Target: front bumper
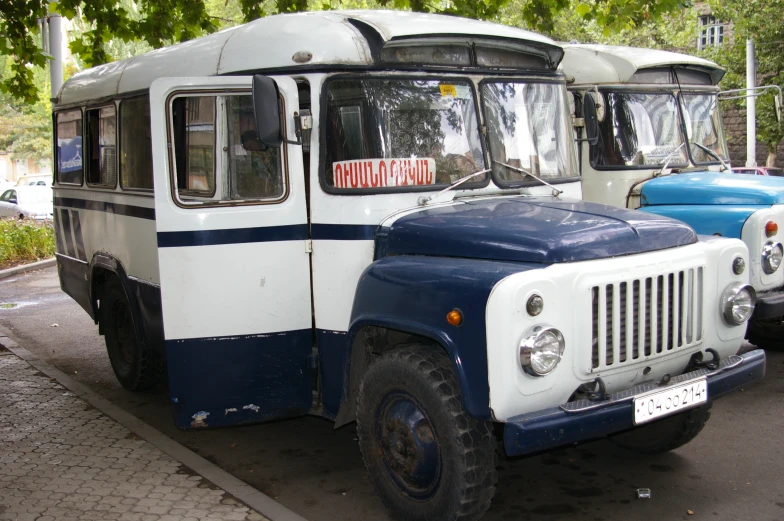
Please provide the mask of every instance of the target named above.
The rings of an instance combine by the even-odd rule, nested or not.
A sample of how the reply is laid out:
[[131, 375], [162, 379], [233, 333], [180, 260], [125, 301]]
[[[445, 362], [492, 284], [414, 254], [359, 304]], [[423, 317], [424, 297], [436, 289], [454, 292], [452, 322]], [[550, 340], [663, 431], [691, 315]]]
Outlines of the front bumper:
[[[633, 428], [633, 412], [634, 397], [657, 388], [656, 384], [644, 384], [609, 396], [607, 400], [596, 402], [584, 400], [510, 418], [504, 429], [504, 443], [508, 456], [522, 455], [601, 437]], [[764, 351], [758, 349], [739, 355], [734, 355], [724, 359], [717, 370], [700, 369], [671, 378], [669, 386], [703, 376], [708, 376], [708, 400], [712, 401], [747, 384], [761, 380], [764, 376], [766, 359]]]
[[752, 319], [766, 319], [784, 317], [784, 290], [779, 289], [773, 291], [757, 294], [757, 300]]

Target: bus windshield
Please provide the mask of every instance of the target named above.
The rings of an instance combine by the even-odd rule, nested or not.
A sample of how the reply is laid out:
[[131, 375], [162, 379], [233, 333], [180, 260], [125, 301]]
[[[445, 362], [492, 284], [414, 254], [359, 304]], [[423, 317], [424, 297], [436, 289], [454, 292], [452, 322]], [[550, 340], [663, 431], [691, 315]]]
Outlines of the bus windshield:
[[591, 162], [596, 167], [650, 168], [664, 165], [670, 155], [669, 165], [687, 165], [687, 157], [685, 147], [673, 153], [684, 142], [679, 127], [679, 119], [676, 99], [671, 93], [648, 93], [625, 91], [622, 92], [602, 92], [606, 105], [606, 114], [604, 120], [599, 123], [599, 139], [596, 147], [592, 147]]
[[[429, 79], [385, 79], [364, 78], [334, 80], [327, 85], [325, 182], [328, 187], [341, 190], [363, 192], [387, 189], [412, 190], [450, 184], [485, 167], [477, 119], [476, 105], [472, 87], [469, 81]], [[463, 186], [483, 185], [484, 176]]]
[[524, 173], [504, 165], [508, 165], [548, 180], [576, 176], [572, 153], [573, 147], [563, 86], [559, 84], [500, 81], [484, 83], [482, 92], [494, 178], [501, 187], [530, 179]]
[[708, 148], [723, 160], [728, 161], [727, 147], [719, 112], [716, 94], [683, 93], [682, 98], [683, 113], [686, 121], [686, 128], [689, 136], [691, 158], [695, 164], [704, 163], [719, 163], [718, 159], [699, 146]]

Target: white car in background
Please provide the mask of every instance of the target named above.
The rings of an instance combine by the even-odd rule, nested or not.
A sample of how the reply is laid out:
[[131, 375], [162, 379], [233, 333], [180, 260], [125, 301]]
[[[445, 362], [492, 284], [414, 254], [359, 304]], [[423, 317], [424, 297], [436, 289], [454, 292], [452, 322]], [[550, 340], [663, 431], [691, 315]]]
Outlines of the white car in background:
[[0, 197], [0, 217], [14, 217], [22, 219], [30, 218], [39, 220], [44, 219], [51, 219], [53, 215], [53, 195], [52, 188], [48, 186], [18, 186], [5, 190]]

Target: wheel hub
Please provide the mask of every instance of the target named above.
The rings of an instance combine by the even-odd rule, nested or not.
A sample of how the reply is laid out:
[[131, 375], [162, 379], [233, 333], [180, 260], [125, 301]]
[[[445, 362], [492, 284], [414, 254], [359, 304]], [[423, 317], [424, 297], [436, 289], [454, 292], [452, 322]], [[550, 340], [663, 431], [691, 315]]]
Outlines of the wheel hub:
[[391, 476], [404, 493], [414, 497], [425, 497], [433, 493], [440, 479], [442, 464], [441, 451], [430, 420], [417, 400], [409, 394], [401, 391], [397, 391], [386, 395], [378, 410], [376, 436], [384, 462]]

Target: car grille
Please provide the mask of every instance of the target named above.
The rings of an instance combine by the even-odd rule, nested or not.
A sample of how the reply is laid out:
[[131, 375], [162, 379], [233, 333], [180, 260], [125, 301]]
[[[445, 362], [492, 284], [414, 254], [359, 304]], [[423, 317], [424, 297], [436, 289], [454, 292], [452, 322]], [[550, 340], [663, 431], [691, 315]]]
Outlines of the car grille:
[[703, 267], [695, 267], [639, 279], [592, 286], [592, 371], [618, 367], [643, 358], [648, 359], [700, 343], [702, 335]]

